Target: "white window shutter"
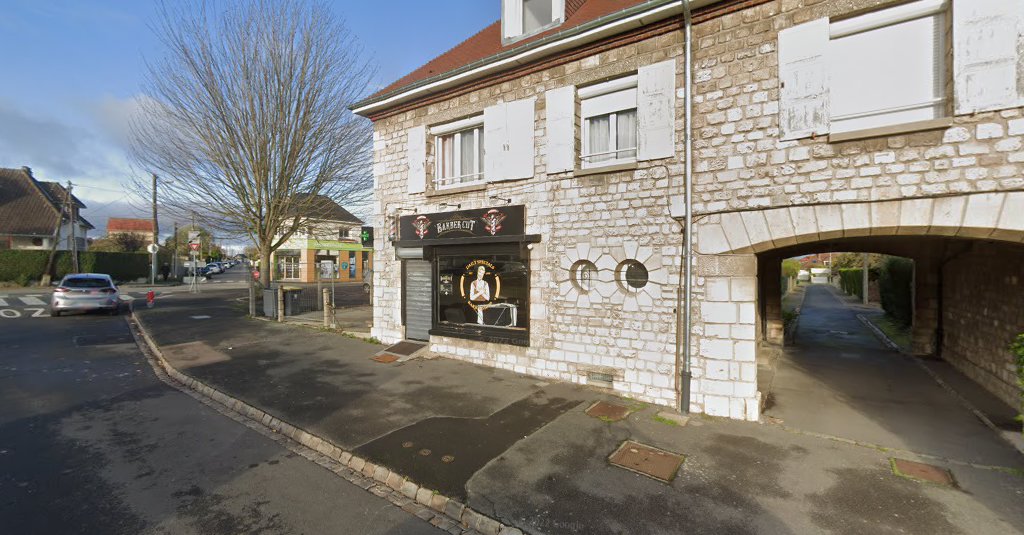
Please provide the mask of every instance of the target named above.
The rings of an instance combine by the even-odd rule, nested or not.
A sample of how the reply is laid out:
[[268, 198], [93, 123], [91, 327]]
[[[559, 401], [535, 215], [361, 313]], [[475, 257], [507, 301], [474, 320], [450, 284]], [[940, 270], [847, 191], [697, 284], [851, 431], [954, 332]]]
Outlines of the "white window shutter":
[[534, 114], [535, 98], [504, 103], [489, 107], [484, 110], [485, 178], [488, 182], [534, 177]]
[[637, 160], [647, 160], [672, 157], [674, 153], [675, 113], [674, 109], [676, 64], [674, 59], [638, 68], [637, 87], [637, 110], [638, 132]]
[[535, 136], [535, 97], [506, 103], [506, 118], [507, 130], [506, 153], [504, 159], [506, 170], [503, 178], [512, 179], [532, 178], [534, 174]]
[[550, 90], [545, 93], [546, 109], [546, 169], [548, 174], [574, 170], [575, 165], [576, 145], [575, 125], [576, 121], [576, 102], [574, 86], [567, 86]]
[[413, 194], [420, 193], [424, 193], [426, 188], [426, 171], [425, 167], [426, 157], [426, 130], [424, 126], [420, 126], [412, 128], [407, 131], [407, 154], [409, 170], [408, 173], [408, 193]]
[[780, 31], [778, 38], [778, 53], [780, 88], [779, 119], [780, 136], [782, 140], [791, 140], [829, 133], [829, 106], [828, 73], [826, 57], [829, 41], [829, 19], [821, 18]]
[[499, 103], [484, 109], [484, 141], [485, 145], [484, 166], [484, 179], [488, 181], [501, 180], [505, 178], [503, 174], [505, 170], [504, 158], [506, 153], [505, 148], [507, 138], [506, 103]]
[[1024, 0], [953, 0], [954, 76], [955, 114], [964, 114], [1015, 107], [1024, 105]]
[[517, 37], [523, 33], [523, 9], [522, 0], [502, 0], [502, 24], [503, 38], [507, 39]]

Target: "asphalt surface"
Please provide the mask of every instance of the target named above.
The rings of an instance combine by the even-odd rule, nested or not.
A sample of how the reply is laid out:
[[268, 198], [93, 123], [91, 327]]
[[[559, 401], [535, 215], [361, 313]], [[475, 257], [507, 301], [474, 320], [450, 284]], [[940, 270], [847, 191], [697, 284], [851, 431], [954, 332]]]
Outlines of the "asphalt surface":
[[786, 350], [777, 367], [765, 413], [788, 426], [891, 448], [899, 448], [969, 462], [1005, 466], [1020, 459], [1018, 452], [988, 428], [953, 395], [937, 383], [914, 358], [886, 349], [856, 317], [871, 310], [848, 303], [831, 285], [812, 285], [807, 287], [801, 313], [796, 345]]
[[430, 525], [295, 454], [270, 439], [222, 415], [159, 381], [133, 341], [124, 318], [89, 314], [52, 318], [38, 313], [30, 291], [8, 292], [0, 312], [0, 532], [15, 534], [107, 534], [338, 533], [440, 533]]
[[[574, 385], [547, 382], [501, 370], [443, 358], [384, 364], [370, 358], [383, 347], [311, 328], [243, 318], [246, 303], [234, 292], [207, 292], [199, 296], [174, 294], [140, 313], [168, 359], [178, 369], [293, 424], [453, 496], [466, 496], [466, 503], [478, 511], [530, 533], [644, 534], [713, 533], [1021, 533], [1024, 523], [1024, 456], [982, 453], [982, 467], [959, 458], [945, 458], [903, 449], [885, 449], [782, 426], [694, 417], [687, 426], [670, 425], [656, 417], [660, 409]], [[634, 440], [686, 456], [673, 481], [664, 483], [609, 464], [608, 457], [626, 440]], [[889, 464], [894, 457], [933, 464], [952, 473], [958, 485], [946, 488], [894, 475]], [[955, 418], [946, 423], [939, 412], [926, 423], [949, 436], [964, 436], [986, 448], [992, 433]], [[607, 422], [584, 414], [591, 402], [601, 399], [629, 406], [636, 411], [623, 421]], [[790, 399], [810, 414], [819, 409], [820, 399], [809, 393], [806, 400]]]

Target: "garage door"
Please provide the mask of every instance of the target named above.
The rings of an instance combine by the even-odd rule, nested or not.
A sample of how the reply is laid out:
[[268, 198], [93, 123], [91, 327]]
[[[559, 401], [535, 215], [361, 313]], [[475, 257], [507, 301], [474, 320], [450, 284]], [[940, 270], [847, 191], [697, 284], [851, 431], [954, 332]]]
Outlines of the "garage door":
[[404, 305], [405, 309], [406, 338], [425, 341], [429, 339], [429, 330], [432, 325], [432, 312], [431, 293], [432, 269], [430, 261], [418, 260], [405, 260], [405, 279], [404, 283], [405, 299]]

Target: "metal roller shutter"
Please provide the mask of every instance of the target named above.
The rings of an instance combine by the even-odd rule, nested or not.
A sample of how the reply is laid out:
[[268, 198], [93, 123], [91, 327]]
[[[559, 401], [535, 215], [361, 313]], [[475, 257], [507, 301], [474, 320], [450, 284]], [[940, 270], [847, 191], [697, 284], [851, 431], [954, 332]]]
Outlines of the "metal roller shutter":
[[419, 260], [405, 260], [405, 310], [406, 338], [425, 341], [429, 339], [429, 331], [432, 325], [432, 283], [432, 266], [429, 261]]

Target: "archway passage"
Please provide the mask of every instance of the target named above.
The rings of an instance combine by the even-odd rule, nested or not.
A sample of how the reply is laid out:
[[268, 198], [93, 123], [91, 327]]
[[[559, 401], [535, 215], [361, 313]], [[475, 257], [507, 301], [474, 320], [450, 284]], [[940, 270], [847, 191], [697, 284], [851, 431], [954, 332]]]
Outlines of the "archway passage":
[[[1019, 432], [1013, 402], [1018, 394], [1014, 364], [1007, 345], [1024, 327], [1024, 246], [990, 240], [933, 236], [867, 236], [817, 241], [765, 251], [758, 255], [758, 330], [761, 341], [758, 354], [758, 388], [762, 395], [762, 412], [768, 420], [800, 430], [977, 463], [999, 464], [1011, 462], [1020, 455], [979, 420], [948, 387], [961, 392], [1009, 432]], [[873, 252], [910, 258], [914, 261], [911, 339], [902, 353], [885, 346], [860, 317], [878, 314], [878, 309], [828, 283], [806, 285], [794, 339], [782, 347], [781, 260], [822, 251]]]

